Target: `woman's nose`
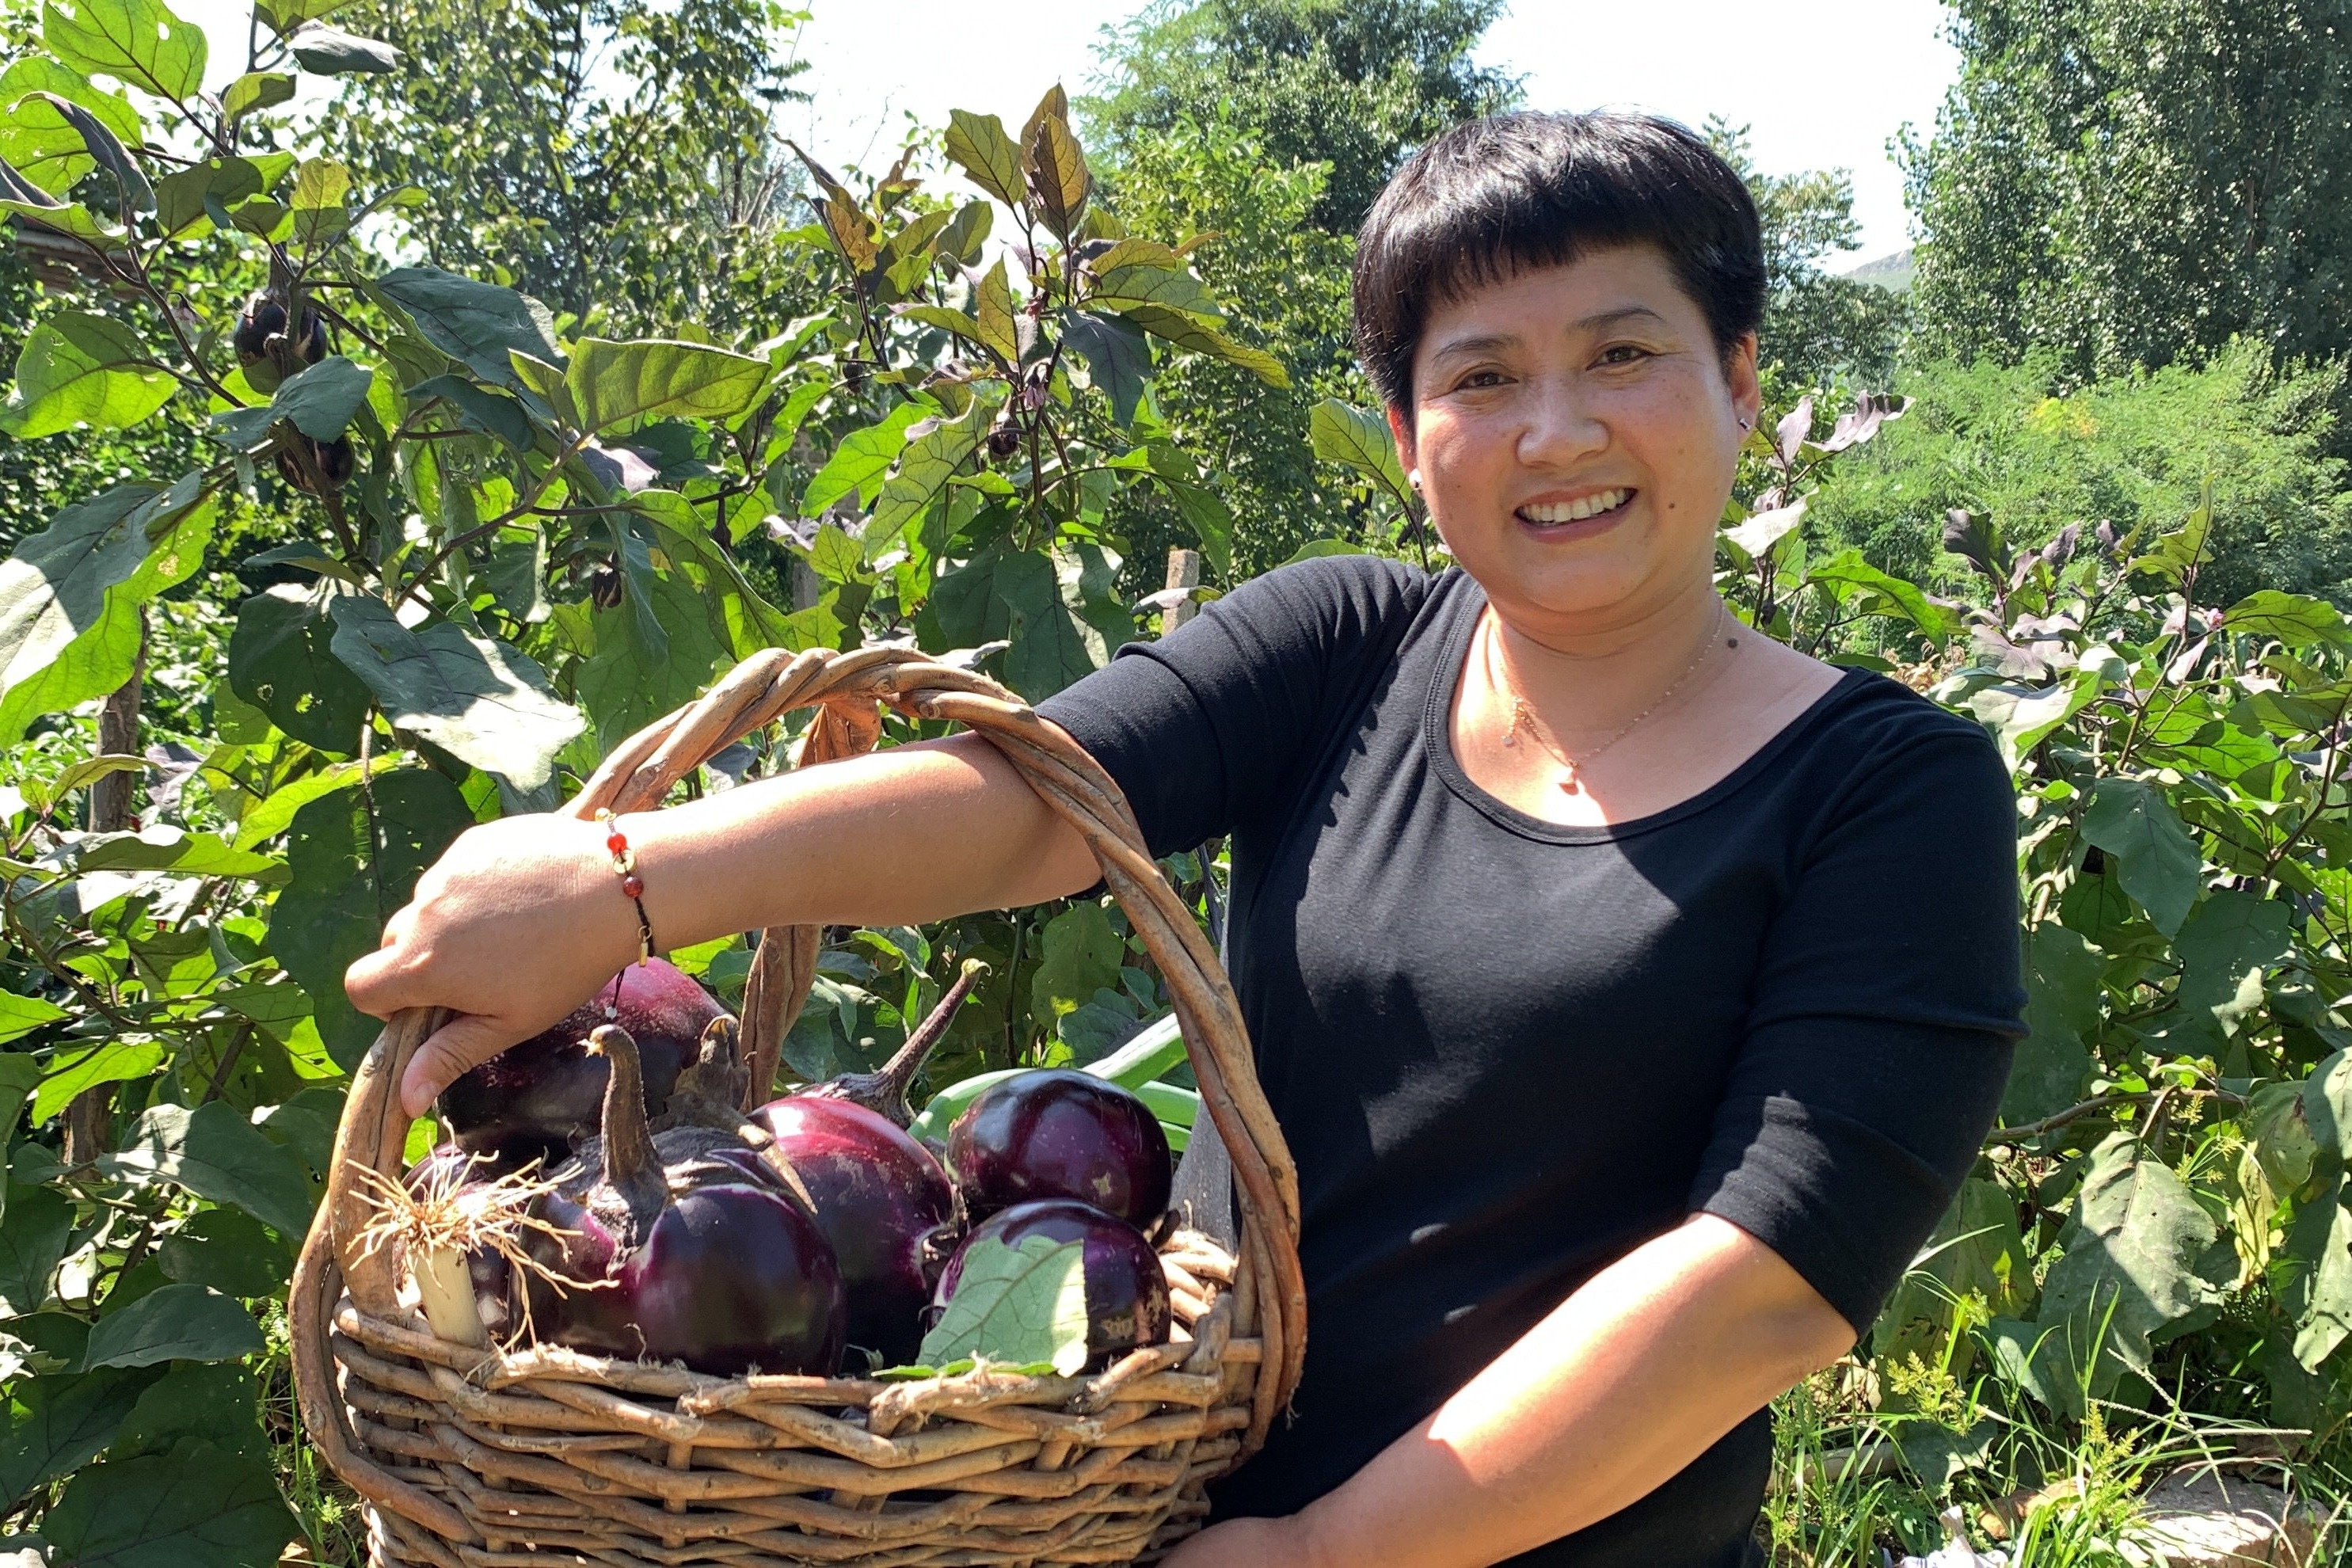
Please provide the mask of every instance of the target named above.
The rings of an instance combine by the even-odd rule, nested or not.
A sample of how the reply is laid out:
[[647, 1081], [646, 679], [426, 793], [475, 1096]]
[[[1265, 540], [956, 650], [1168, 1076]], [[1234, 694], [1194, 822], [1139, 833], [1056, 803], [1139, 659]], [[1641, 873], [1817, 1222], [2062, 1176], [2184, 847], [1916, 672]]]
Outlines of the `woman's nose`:
[[1610, 439], [1607, 426], [1570, 379], [1548, 377], [1534, 384], [1518, 439], [1518, 458], [1529, 468], [1569, 468], [1605, 448]]

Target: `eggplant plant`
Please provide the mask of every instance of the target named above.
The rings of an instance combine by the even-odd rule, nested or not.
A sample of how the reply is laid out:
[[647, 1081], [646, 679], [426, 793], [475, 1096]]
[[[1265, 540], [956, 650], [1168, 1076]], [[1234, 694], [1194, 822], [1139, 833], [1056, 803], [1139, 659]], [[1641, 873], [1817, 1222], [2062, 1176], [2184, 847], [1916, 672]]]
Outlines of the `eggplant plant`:
[[[416, 264], [394, 240], [433, 220], [415, 187], [367, 188], [292, 103], [306, 79], [432, 67], [329, 22], [322, 0], [259, 0], [240, 73], [214, 89], [207, 34], [158, 0], [57, 0], [0, 71], [0, 224], [46, 291], [0, 405], [0, 433], [86, 458], [47, 518], [9, 519], [0, 579], [0, 1105], [1, 1538], [56, 1563], [203, 1549], [218, 1563], [272, 1562], [299, 1526], [328, 1518], [290, 1419], [282, 1355], [282, 1290], [328, 1165], [347, 1075], [377, 1032], [340, 983], [443, 847], [471, 824], [559, 804], [614, 743], [755, 651], [909, 639], [1042, 698], [1098, 665], [1136, 626], [1106, 507], [1127, 486], [1163, 490], [1222, 564], [1234, 527], [1211, 479], [1158, 420], [1150, 386], [1171, 356], [1211, 354], [1279, 381], [1277, 363], [1234, 336], [1186, 259], [1199, 237], [1129, 235], [1100, 199], [1057, 88], [1018, 131], [960, 112], [937, 144], [876, 177], [805, 163], [802, 225], [778, 235], [831, 289], [820, 310], [725, 344], [694, 321], [656, 338], [603, 338], [505, 283]], [[1083, 902], [932, 932], [844, 932], [830, 945], [782, 1089], [877, 1066], [976, 959], [992, 983], [954, 1012], [947, 1062], [966, 1068], [1100, 1054], [1165, 1005], [1114, 910]], [[732, 750], [684, 787], [712, 792], [782, 766], [790, 734]], [[671, 958], [736, 1006], [749, 951], [734, 937]], [[691, 1054], [701, 1016], [644, 1034], [649, 1074]]]

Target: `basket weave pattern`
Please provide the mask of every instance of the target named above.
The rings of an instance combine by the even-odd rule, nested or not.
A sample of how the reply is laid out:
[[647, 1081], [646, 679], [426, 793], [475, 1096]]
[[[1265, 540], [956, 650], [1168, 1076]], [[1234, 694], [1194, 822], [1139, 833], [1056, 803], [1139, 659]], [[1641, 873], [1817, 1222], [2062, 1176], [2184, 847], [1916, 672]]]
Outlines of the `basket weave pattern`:
[[[863, 752], [879, 738], [878, 702], [913, 718], [957, 721], [988, 737], [1086, 842], [1169, 986], [1206, 1109], [1233, 1157], [1242, 1222], [1238, 1258], [1199, 1232], [1178, 1229], [1160, 1252], [1174, 1306], [1175, 1337], [1085, 1378], [988, 1373], [909, 1382], [765, 1375], [722, 1378], [541, 1346], [499, 1352], [439, 1339], [399, 1291], [394, 1259], [366, 1243], [374, 1173], [397, 1179], [409, 1125], [396, 1097], [401, 1072], [443, 1016], [405, 1013], [388, 1025], [353, 1079], [325, 1199], [299, 1260], [289, 1303], [298, 1396], [308, 1436], [331, 1468], [365, 1499], [373, 1564], [475, 1568], [566, 1562], [621, 1564], [1045, 1565], [1133, 1562], [1200, 1527], [1206, 1484], [1255, 1450], [1297, 1381], [1305, 1329], [1295, 1169], [1256, 1081], [1236, 1002], [1213, 951], [1151, 859], [1122, 795], [1095, 762], [992, 680], [887, 647], [847, 654], [771, 650], [743, 662], [702, 698], [623, 742], [565, 812], [646, 810], [717, 751], [798, 708], [819, 707], [802, 746], [803, 765]], [[763, 1094], [814, 973], [819, 931], [801, 926], [763, 932], [748, 983], [743, 1025], [756, 1093]]]

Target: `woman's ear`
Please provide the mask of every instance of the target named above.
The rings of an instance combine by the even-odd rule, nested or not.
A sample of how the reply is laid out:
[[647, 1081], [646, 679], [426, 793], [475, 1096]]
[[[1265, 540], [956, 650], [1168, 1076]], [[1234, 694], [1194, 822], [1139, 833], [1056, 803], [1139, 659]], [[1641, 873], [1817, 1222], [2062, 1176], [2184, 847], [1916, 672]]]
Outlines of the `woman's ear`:
[[1759, 335], [1751, 331], [1737, 340], [1725, 355], [1723, 368], [1736, 418], [1742, 422], [1743, 427], [1752, 429], [1760, 416], [1762, 399], [1758, 368]]
[[1386, 416], [1400, 463], [1406, 474], [1409, 482], [1417, 493], [1420, 489], [1416, 448], [1412, 427], [1404, 410], [1394, 404], [1386, 405]]

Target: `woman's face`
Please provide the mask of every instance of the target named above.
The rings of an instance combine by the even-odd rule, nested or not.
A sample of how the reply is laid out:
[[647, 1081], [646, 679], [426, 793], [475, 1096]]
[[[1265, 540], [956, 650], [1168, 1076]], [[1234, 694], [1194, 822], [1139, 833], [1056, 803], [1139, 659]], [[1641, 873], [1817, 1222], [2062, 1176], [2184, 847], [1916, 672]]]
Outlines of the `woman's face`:
[[1698, 304], [1682, 290], [1663, 251], [1641, 244], [1596, 252], [1568, 265], [1532, 269], [1433, 310], [1413, 358], [1412, 425], [1392, 407], [1391, 426], [1447, 546], [1507, 621], [1530, 635], [1577, 635], [1643, 621], [1711, 579], [1716, 531], [1732, 483], [1738, 452], [1759, 409], [1753, 335], [1741, 340], [1725, 363]]

